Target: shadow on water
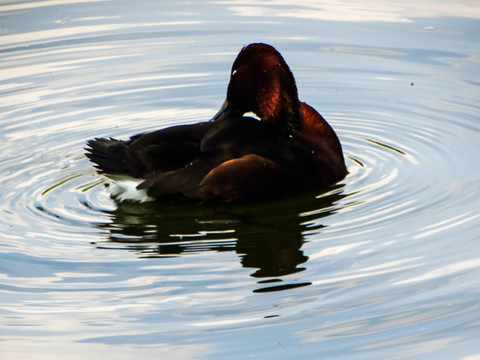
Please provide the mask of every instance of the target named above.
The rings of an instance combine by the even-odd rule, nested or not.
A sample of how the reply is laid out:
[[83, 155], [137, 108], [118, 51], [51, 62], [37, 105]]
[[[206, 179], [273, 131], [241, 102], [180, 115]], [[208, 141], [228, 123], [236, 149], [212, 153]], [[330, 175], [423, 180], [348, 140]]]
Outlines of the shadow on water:
[[342, 187], [338, 186], [319, 196], [311, 194], [267, 203], [221, 207], [215, 207], [195, 205], [169, 205], [154, 203], [140, 203], [127, 202], [119, 203], [117, 209], [109, 213], [112, 222], [100, 225], [102, 229], [109, 231], [109, 238], [106, 243], [96, 244], [98, 248], [109, 249], [123, 249], [137, 252], [140, 257], [147, 258], [170, 257], [206, 251], [235, 251], [239, 256], [242, 267], [257, 269], [250, 276], [269, 279], [259, 280], [259, 284], [269, 284], [268, 287], [255, 290], [255, 292], [275, 291], [310, 285], [309, 282], [286, 285], [282, 284], [274, 285], [283, 282], [278, 277], [303, 271], [308, 258], [302, 250], [306, 234], [319, 233], [324, 226], [319, 220], [338, 211], [338, 201], [347, 195], [342, 194]]

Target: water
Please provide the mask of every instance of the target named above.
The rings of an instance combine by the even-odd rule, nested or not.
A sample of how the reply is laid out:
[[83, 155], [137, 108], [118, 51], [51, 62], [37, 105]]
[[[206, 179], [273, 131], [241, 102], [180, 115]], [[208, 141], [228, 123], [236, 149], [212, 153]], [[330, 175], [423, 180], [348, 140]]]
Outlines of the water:
[[[273, 359], [399, 359], [480, 359], [480, 317], [479, 168], [480, 10], [474, 0], [449, 4], [436, 0], [417, 2], [372, 1], [362, 5], [351, 2], [269, 2], [65, 1], [13, 2], [0, 4], [0, 214], [0, 348], [3, 359], [159, 359]], [[224, 100], [230, 66], [242, 45], [256, 41], [268, 42], [281, 51], [296, 76], [301, 98], [317, 108], [340, 134], [350, 175], [335, 187], [282, 201], [233, 207], [220, 212], [208, 207], [116, 204], [109, 198], [110, 188], [83, 155], [86, 140], [98, 136], [126, 137], [141, 131], [206, 120], [212, 116]]]

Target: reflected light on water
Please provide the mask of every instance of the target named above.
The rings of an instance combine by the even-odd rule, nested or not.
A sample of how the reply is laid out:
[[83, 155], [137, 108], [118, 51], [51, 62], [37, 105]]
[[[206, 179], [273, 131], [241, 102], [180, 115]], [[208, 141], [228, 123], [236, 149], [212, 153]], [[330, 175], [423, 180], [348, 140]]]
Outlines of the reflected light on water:
[[[480, 198], [478, 183], [479, 124], [478, 35], [480, 8], [477, 1], [305, 1], [213, 1], [185, 2], [116, 0], [112, 1], [29, 1], [1, 3], [0, 56], [0, 233], [0, 325], [2, 358], [88, 359], [243, 359], [247, 358], [394, 359], [401, 357], [473, 360], [478, 352], [480, 252], [478, 239]], [[218, 208], [194, 205], [115, 203], [110, 182], [95, 171], [83, 154], [86, 140], [103, 135], [123, 139], [140, 132], [211, 119], [224, 99], [232, 62], [240, 47], [255, 40], [270, 43], [280, 50], [294, 72], [301, 98], [319, 110], [339, 134], [350, 174], [335, 187], [279, 201]]]
[[255, 1], [220, 1], [229, 5], [229, 9], [240, 16], [261, 17], [282, 17], [303, 18], [334, 21], [366, 22], [370, 21], [391, 22], [411, 22], [413, 18], [435, 18], [445, 16], [452, 16], [472, 18], [480, 18], [480, 9], [476, 0], [464, 1], [460, 4], [442, 2], [442, 6], [438, 6], [438, 2], [430, 0], [420, 2], [411, 0], [394, 3], [377, 0], [370, 1], [352, 6], [341, 0], [331, 1], [299, 0], [294, 3], [290, 1], [278, 0], [265, 2]]
[[394, 285], [399, 285], [428, 280], [434, 279], [448, 275], [451, 275], [455, 273], [473, 268], [476, 268], [480, 266], [480, 258], [474, 258], [476, 259], [466, 260], [458, 263], [454, 263], [449, 265], [429, 272], [423, 275], [410, 279], [398, 282]]

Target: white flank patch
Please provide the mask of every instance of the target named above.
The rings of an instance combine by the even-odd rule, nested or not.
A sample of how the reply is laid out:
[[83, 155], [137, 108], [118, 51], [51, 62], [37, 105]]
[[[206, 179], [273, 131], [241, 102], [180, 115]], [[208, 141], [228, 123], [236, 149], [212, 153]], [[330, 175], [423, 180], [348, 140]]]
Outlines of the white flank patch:
[[110, 176], [114, 181], [115, 186], [113, 190], [112, 195], [116, 200], [121, 201], [129, 200], [134, 201], [143, 202], [150, 201], [154, 201], [155, 199], [147, 195], [146, 189], [137, 190], [137, 186], [145, 180], [122, 176]]

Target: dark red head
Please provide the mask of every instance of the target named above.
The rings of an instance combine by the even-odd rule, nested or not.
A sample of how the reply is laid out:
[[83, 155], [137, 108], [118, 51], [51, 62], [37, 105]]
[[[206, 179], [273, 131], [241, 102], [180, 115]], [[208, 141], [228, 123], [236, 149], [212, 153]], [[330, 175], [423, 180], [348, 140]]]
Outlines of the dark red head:
[[234, 111], [240, 113], [253, 112], [263, 121], [267, 123], [274, 123], [287, 132], [294, 132], [300, 129], [302, 122], [302, 115], [295, 80], [291, 71], [282, 56], [276, 49], [269, 45], [261, 43], [255, 43], [247, 46], [241, 50], [233, 64], [227, 95], [227, 100], [233, 107]]

